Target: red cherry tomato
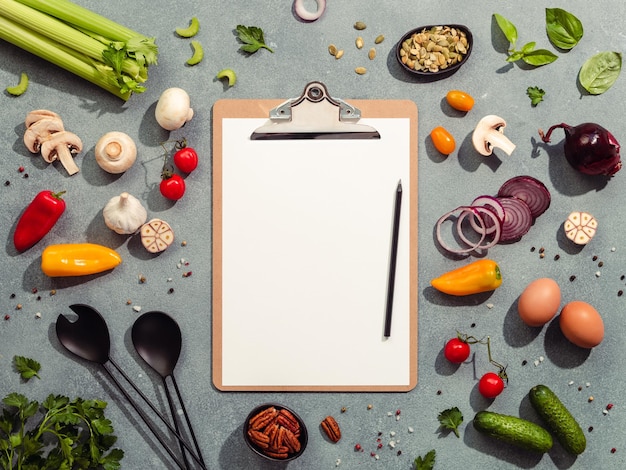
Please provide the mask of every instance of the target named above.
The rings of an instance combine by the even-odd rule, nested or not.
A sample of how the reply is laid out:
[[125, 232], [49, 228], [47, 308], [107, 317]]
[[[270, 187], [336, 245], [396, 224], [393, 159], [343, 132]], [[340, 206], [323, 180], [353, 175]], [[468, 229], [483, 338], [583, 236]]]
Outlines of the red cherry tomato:
[[445, 128], [441, 126], [437, 126], [431, 131], [430, 136], [433, 144], [437, 150], [441, 153], [445, 155], [449, 155], [455, 150], [456, 144], [454, 137]]
[[179, 175], [175, 174], [170, 176], [165, 176], [162, 180], [159, 188], [162, 195], [168, 199], [173, 200], [177, 200], [183, 197], [185, 190], [185, 180]]
[[197, 153], [193, 148], [189, 147], [183, 147], [176, 151], [173, 158], [174, 159], [174, 163], [179, 170], [186, 173], [190, 173], [195, 170], [198, 164], [198, 157]]
[[446, 344], [444, 348], [444, 354], [445, 358], [451, 362], [456, 363], [461, 363], [465, 361], [469, 357], [470, 353], [470, 346], [467, 342], [460, 339], [457, 337], [449, 340]]
[[498, 396], [503, 391], [504, 387], [504, 382], [502, 378], [497, 374], [493, 372], [488, 372], [482, 376], [479, 382], [479, 392], [486, 398], [494, 398]]

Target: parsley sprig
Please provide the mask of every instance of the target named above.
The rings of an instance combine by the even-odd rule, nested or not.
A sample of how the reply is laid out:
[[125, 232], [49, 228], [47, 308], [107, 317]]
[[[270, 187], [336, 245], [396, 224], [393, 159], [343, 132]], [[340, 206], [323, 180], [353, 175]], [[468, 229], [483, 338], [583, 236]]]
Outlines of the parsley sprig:
[[274, 52], [265, 42], [263, 30], [261, 28], [254, 26], [250, 26], [238, 25], [236, 28], [239, 40], [243, 43], [240, 47], [240, 50], [251, 54], [257, 52], [259, 49], [264, 48], [273, 53]]
[[[65, 396], [51, 394], [41, 403], [29, 399], [21, 393], [13, 392], [4, 397], [0, 417], [0, 470], [28, 470], [91, 469], [118, 470], [124, 454], [122, 450], [113, 447], [117, 439], [111, 421], [106, 418], [104, 413], [107, 403], [101, 400], [87, 400], [80, 398], [71, 399]], [[14, 356], [15, 368], [25, 380], [38, 375], [40, 367], [38, 361], [20, 356]]]
[[461, 412], [458, 407], [452, 407], [454, 408], [447, 409], [439, 413], [438, 418], [441, 428], [447, 430], [452, 430], [458, 439], [460, 436], [458, 428], [463, 421], [463, 416]]

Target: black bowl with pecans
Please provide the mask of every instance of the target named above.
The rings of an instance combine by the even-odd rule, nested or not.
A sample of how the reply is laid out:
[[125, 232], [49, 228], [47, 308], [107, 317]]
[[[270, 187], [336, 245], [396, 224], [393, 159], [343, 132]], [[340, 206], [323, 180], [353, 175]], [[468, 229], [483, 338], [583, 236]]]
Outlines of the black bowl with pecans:
[[473, 45], [473, 36], [471, 32], [466, 26], [458, 24], [449, 24], [447, 25], [433, 25], [421, 26], [408, 32], [401, 38], [396, 47], [396, 57], [401, 67], [407, 72], [417, 77], [435, 79], [448, 77], [457, 71], [469, 59]]
[[302, 419], [292, 410], [282, 405], [274, 403], [266, 403], [256, 407], [248, 414], [243, 427], [244, 440], [252, 451], [267, 460], [284, 462], [296, 459], [304, 452], [308, 442], [308, 431]]

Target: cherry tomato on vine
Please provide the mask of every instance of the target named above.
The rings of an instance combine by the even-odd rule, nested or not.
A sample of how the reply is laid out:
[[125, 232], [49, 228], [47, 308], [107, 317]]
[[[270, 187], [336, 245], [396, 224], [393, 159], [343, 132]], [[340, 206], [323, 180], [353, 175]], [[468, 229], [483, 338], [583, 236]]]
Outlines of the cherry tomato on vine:
[[173, 158], [175, 164], [178, 169], [185, 173], [190, 173], [196, 169], [198, 164], [198, 156], [196, 151], [191, 147], [184, 146], [176, 151]]
[[465, 341], [457, 337], [456, 337], [449, 340], [446, 344], [444, 348], [444, 355], [447, 360], [454, 363], [461, 363], [465, 361], [469, 357], [470, 353], [470, 345]]
[[161, 194], [168, 199], [173, 200], [177, 200], [183, 197], [185, 190], [185, 182], [183, 178], [179, 175], [175, 174], [170, 175], [168, 174], [164, 174], [159, 187]]
[[487, 398], [494, 398], [498, 396], [503, 391], [505, 386], [504, 381], [500, 375], [496, 373], [492, 372], [488, 372], [483, 375], [480, 380], [478, 385], [480, 394]]
[[445, 155], [449, 155], [455, 150], [456, 144], [454, 137], [445, 128], [441, 126], [437, 126], [431, 131], [430, 136], [433, 144], [437, 150], [441, 153]]
[[446, 94], [446, 99], [449, 105], [453, 108], [457, 110], [466, 112], [471, 110], [474, 105], [474, 100], [472, 96], [467, 93], [460, 90], [451, 90]]

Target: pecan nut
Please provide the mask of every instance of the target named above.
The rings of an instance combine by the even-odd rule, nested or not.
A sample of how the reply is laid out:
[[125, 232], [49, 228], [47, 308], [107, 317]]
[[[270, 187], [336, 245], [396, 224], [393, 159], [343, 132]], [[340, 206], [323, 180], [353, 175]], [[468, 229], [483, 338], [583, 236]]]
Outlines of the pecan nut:
[[341, 438], [341, 431], [339, 426], [335, 419], [331, 416], [327, 416], [321, 423], [322, 429], [328, 438], [334, 443], [338, 442]]

